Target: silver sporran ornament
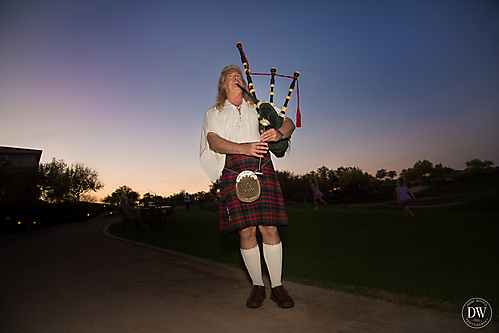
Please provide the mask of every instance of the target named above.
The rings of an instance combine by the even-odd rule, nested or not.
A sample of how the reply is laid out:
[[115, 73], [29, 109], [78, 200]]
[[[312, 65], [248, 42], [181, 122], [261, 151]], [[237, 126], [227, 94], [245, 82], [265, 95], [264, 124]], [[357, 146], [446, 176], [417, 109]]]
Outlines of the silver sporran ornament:
[[261, 192], [260, 185], [257, 175], [252, 171], [248, 170], [244, 170], [237, 175], [236, 182], [236, 193], [238, 198], [241, 202], [250, 203], [256, 201], [259, 197]]

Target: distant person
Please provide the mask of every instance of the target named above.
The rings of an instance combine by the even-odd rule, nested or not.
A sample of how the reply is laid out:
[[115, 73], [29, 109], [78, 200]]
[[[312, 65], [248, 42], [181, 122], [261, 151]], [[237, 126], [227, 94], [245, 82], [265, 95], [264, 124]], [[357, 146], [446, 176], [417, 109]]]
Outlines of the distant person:
[[211, 189], [210, 192], [212, 199], [212, 205], [213, 209], [218, 210], [219, 208], [219, 201], [217, 193], [217, 191], [213, 189]]
[[317, 199], [326, 205], [328, 204], [322, 199], [323, 195], [323, 194], [320, 190], [316, 180], [313, 178], [310, 179], [311, 187], [313, 192], [313, 196], [315, 207], [316, 205], [315, 209], [318, 209]]
[[398, 187], [396, 188], [396, 192], [398, 203], [403, 209], [404, 211], [404, 218], [407, 219], [407, 213], [411, 216], [413, 221], [415, 220], [415, 216], [411, 211], [408, 205], [412, 203], [411, 196], [415, 201], [416, 199], [413, 193], [405, 185], [405, 178], [401, 177], [397, 179], [397, 183]]
[[136, 219], [144, 229], [149, 229], [145, 223], [144, 222], [141, 215], [140, 208], [133, 207], [129, 202], [129, 200], [125, 194], [121, 195], [120, 203], [120, 207], [126, 219]]
[[128, 197], [128, 202], [131, 207], [136, 208], [137, 205], [136, 204], [132, 197], [130, 197], [129, 199]]
[[189, 195], [188, 194], [187, 192], [184, 197], [184, 201], [186, 209], [188, 210], [190, 206], [191, 200]]

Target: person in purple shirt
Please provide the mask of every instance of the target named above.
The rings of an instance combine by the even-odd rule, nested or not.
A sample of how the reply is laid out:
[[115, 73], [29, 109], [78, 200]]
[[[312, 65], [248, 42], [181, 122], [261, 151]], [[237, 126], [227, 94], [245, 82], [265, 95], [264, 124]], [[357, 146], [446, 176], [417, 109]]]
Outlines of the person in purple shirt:
[[415, 216], [409, 208], [409, 204], [412, 204], [411, 195], [414, 200], [416, 200], [416, 199], [413, 193], [405, 185], [405, 179], [401, 176], [397, 181], [398, 188], [397, 186], [396, 191], [396, 192], [398, 203], [403, 209], [404, 211], [404, 218], [407, 219], [407, 218], [408, 213], [412, 218], [413, 222], [415, 220]]

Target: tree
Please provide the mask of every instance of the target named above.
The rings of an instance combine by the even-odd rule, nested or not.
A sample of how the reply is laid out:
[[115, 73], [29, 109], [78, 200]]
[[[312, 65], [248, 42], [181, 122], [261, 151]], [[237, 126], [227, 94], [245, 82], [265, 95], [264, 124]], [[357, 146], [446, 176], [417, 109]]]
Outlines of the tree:
[[443, 178], [445, 174], [455, 171], [454, 169], [448, 167], [444, 167], [441, 163], [435, 165], [433, 173], [434, 176], [437, 177]]
[[168, 203], [167, 199], [160, 195], [153, 194], [149, 192], [146, 192], [139, 201], [140, 204], [148, 203], [152, 203], [155, 205], [163, 206], [164, 205], [168, 205]]
[[139, 203], [143, 204], [144, 203], [154, 202], [155, 195], [154, 195], [149, 192], [146, 192], [139, 201]]
[[105, 197], [102, 201], [111, 204], [119, 204], [121, 196], [121, 195], [125, 194], [128, 198], [132, 198], [133, 201], [137, 201], [140, 196], [141, 195], [137, 192], [132, 190], [132, 188], [131, 188], [126, 185], [121, 185], [123, 186], [118, 187], [112, 194]]
[[91, 191], [97, 191], [105, 186], [98, 178], [98, 172], [80, 163], [76, 163], [69, 166], [63, 159], [57, 160], [54, 158], [49, 162], [40, 164], [39, 171], [41, 175], [40, 188], [43, 198], [49, 202], [61, 202], [65, 200], [71, 200], [79, 202], [81, 196]]
[[381, 169], [376, 172], [376, 178], [380, 180], [382, 180], [387, 177], [387, 173], [385, 169]]
[[419, 161], [415, 164], [413, 168], [419, 177], [420, 181], [426, 179], [431, 176], [434, 170], [433, 163], [427, 160], [422, 160], [424, 161]]
[[313, 195], [310, 185], [310, 179], [313, 178], [317, 181], [317, 184], [325, 196], [324, 199], [328, 198], [335, 188], [335, 187], [339, 186], [339, 180], [336, 171], [332, 170], [325, 166], [322, 166], [315, 171], [311, 171], [303, 176], [296, 177], [303, 182], [302, 185], [303, 189], [308, 192], [306, 197], [311, 199]]
[[369, 184], [374, 177], [373, 177], [366, 172], [363, 172], [360, 168], [356, 167], [339, 167], [336, 172], [338, 176], [339, 180], [339, 185], [342, 191], [344, 191], [349, 194], [359, 195], [367, 193]]
[[90, 203], [97, 203], [99, 201], [97, 197], [97, 196], [89, 194], [83, 194], [80, 199], [80, 201]]
[[387, 177], [390, 178], [390, 180], [392, 180], [397, 176], [397, 172], [393, 170], [389, 171], [388, 170]]
[[192, 203], [193, 202], [194, 202], [200, 206], [200, 210], [203, 210], [203, 204], [209, 200], [211, 200], [211, 196], [210, 192], [200, 191], [197, 192], [190, 195]]
[[404, 170], [402, 174], [404, 178], [408, 181], [420, 180], [422, 181], [427, 179], [433, 176], [434, 170], [433, 164], [430, 161], [426, 160], [421, 161], [421, 160], [414, 164], [413, 168], [409, 168], [408, 170]]
[[68, 177], [69, 183], [69, 195], [74, 201], [79, 202], [81, 196], [91, 191], [95, 192], [104, 187], [104, 185], [98, 178], [98, 172], [80, 163], [77, 163], [70, 166], [67, 170]]
[[64, 159], [58, 160], [54, 158], [50, 162], [42, 163], [40, 164], [39, 169], [41, 176], [40, 188], [43, 199], [49, 202], [61, 202], [68, 198], [69, 188], [69, 180], [67, 172], [66, 173], [68, 167]]
[[169, 196], [167, 199], [170, 205], [177, 207], [179, 206], [183, 206], [184, 204], [184, 196], [188, 193], [184, 189], [179, 192], [181, 193], [175, 193]]
[[485, 160], [487, 161], [482, 161], [478, 159], [474, 159], [469, 161], [468, 160], [465, 164], [466, 166], [465, 170], [467, 171], [474, 172], [476, 173], [485, 171], [488, 168], [494, 165], [495, 164], [491, 161]]
[[[322, 166], [322, 167], [318, 169], [316, 174], [318, 175], [318, 184], [321, 191], [325, 194], [326, 198], [330, 192], [331, 193], [335, 186], [338, 182], [338, 177], [335, 171], [330, 169], [325, 166]], [[310, 190], [310, 184], [307, 184], [309, 188]]]
[[311, 194], [309, 181], [310, 177], [304, 176], [296, 176], [293, 172], [286, 170], [277, 171], [276, 172], [283, 196], [285, 201], [297, 201], [301, 202], [305, 201]]
[[328, 167], [324, 166], [323, 166], [319, 168], [318, 168], [316, 172], [317, 178], [319, 178], [321, 180], [327, 180], [329, 176], [330, 170]]
[[216, 181], [210, 184], [209, 187], [211, 193], [217, 193], [221, 186], [221, 177], [219, 177]]
[[293, 179], [295, 175], [291, 172], [287, 170], [282, 170], [284, 171], [277, 170], [276, 172], [277, 176], [281, 189], [284, 200], [293, 200], [294, 198], [293, 188], [295, 184], [293, 183], [295, 183]]

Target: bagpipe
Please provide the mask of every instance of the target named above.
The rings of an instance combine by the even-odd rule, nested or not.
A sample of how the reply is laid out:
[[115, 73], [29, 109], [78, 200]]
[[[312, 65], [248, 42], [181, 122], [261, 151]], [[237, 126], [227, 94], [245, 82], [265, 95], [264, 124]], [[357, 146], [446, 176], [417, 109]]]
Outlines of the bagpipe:
[[[297, 104], [296, 127], [301, 127], [301, 115], [299, 107], [299, 95], [298, 76], [301, 74], [295, 70], [293, 77], [282, 75], [276, 73], [276, 67], [271, 67], [270, 74], [264, 73], [251, 73], [249, 69], [249, 63], [243, 50], [242, 44], [239, 41], [236, 45], [239, 51], [246, 76], [248, 84], [248, 90], [239, 85], [241, 89], [254, 103], [258, 113], [259, 129], [264, 131], [273, 128], [277, 130], [281, 127], [286, 116], [287, 106], [296, 83], [297, 89]], [[285, 101], [279, 112], [278, 113], [274, 107], [274, 99], [275, 77], [277, 76], [292, 79]], [[270, 75], [270, 101], [268, 102], [258, 100], [251, 76], [252, 75]], [[277, 142], [269, 142], [269, 150], [277, 157], [283, 157], [288, 148], [290, 143], [289, 138], [285, 138]]]

